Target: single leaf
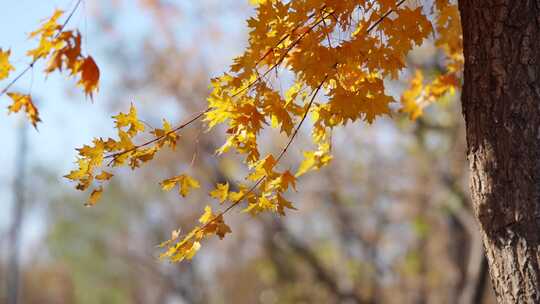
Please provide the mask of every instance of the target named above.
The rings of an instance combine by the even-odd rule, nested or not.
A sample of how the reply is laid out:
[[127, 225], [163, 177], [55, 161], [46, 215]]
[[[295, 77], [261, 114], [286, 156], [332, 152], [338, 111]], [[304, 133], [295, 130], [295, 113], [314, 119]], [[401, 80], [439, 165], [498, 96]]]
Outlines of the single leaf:
[[285, 208], [294, 210], [298, 210], [291, 204], [293, 203], [289, 201], [284, 198], [280, 195], [279, 194], [276, 196], [277, 206], [277, 211], [281, 216], [285, 216]]
[[113, 177], [113, 174], [110, 173], [105, 171], [103, 171], [98, 175], [94, 177], [98, 180], [103, 181], [104, 181], [108, 180]]
[[95, 205], [100, 199], [102, 195], [103, 190], [102, 186], [100, 186], [92, 191], [88, 200], [84, 205], [85, 206], [90, 207]]
[[210, 206], [205, 206], [203, 215], [199, 218], [199, 222], [203, 224], [207, 224], [208, 223], [212, 220], [214, 216], [212, 212], [212, 210]]
[[304, 159], [300, 165], [295, 177], [298, 177], [306, 173], [311, 170], [318, 169], [328, 164], [332, 159], [332, 155], [330, 155], [330, 145], [327, 143], [325, 143], [320, 145], [317, 151], [310, 151], [304, 152]]
[[38, 30], [34, 31], [29, 34], [29, 38], [33, 38], [39, 35], [46, 36], [44, 37], [49, 37], [53, 36], [56, 31], [60, 28], [60, 26], [57, 22], [58, 19], [62, 16], [64, 12], [61, 10], [56, 9], [50, 19], [45, 19], [41, 26]]
[[296, 178], [294, 175], [293, 176], [289, 170], [287, 170], [280, 176], [281, 182], [281, 187], [282, 191], [286, 191], [289, 187], [290, 186], [292, 186], [295, 191], [296, 189]]
[[99, 68], [91, 56], [87, 56], [89, 57], [84, 58], [80, 67], [81, 74], [81, 78], [78, 84], [82, 86], [84, 91], [87, 96], [93, 97], [93, 93], [98, 90], [100, 74]]
[[217, 184], [216, 189], [210, 192], [210, 196], [219, 200], [220, 203], [222, 203], [226, 200], [227, 200], [229, 189], [229, 184], [227, 183], [223, 184]]
[[182, 174], [165, 180], [160, 183], [161, 186], [164, 191], [169, 191], [179, 184], [179, 194], [185, 198], [189, 193], [192, 188], [200, 188], [199, 182], [186, 174]]
[[128, 127], [127, 131], [125, 131], [125, 135], [128, 135], [129, 137], [133, 137], [140, 132], [145, 130], [144, 124], [139, 120], [137, 114], [137, 110], [133, 103], [131, 103], [129, 111], [127, 114], [121, 112], [117, 115], [112, 117], [115, 119], [116, 128], [120, 130], [126, 127]]
[[4, 51], [0, 48], [0, 80], [7, 78], [9, 76], [10, 72], [15, 70], [15, 68], [9, 63], [10, 50]]
[[15, 93], [9, 92], [8, 95], [12, 100], [14, 102], [8, 107], [9, 113], [17, 113], [23, 108], [28, 118], [34, 127], [37, 128], [37, 123], [41, 121], [38, 110], [35, 106], [30, 95], [26, 94]]
[[255, 181], [265, 176], [269, 176], [273, 174], [273, 169], [277, 162], [275, 158], [274, 158], [272, 154], [270, 154], [263, 159], [257, 162], [254, 166], [254, 170], [248, 177], [249, 180]]
[[30, 33], [28, 38], [35, 38], [39, 36], [39, 45], [35, 48], [28, 51], [27, 55], [32, 57], [32, 61], [34, 62], [40, 58], [44, 58], [50, 55], [51, 51], [60, 49], [64, 46], [66, 42], [62, 38], [58, 39], [57, 35], [62, 27], [57, 21], [62, 15], [63, 11], [59, 10], [55, 10], [53, 14], [47, 21], [43, 22], [41, 27], [37, 30]]
[[189, 260], [191, 260], [200, 248], [201, 246], [200, 242], [193, 242], [192, 246], [187, 250], [186, 250], [185, 254], [185, 258]]
[[183, 197], [187, 196], [192, 188], [200, 188], [200, 185], [198, 181], [186, 175], [183, 176], [185, 177], [181, 180], [179, 192]]
[[227, 233], [231, 233], [232, 231], [228, 225], [224, 223], [222, 215], [219, 215], [216, 220], [216, 236], [217, 234], [220, 239], [223, 239]]

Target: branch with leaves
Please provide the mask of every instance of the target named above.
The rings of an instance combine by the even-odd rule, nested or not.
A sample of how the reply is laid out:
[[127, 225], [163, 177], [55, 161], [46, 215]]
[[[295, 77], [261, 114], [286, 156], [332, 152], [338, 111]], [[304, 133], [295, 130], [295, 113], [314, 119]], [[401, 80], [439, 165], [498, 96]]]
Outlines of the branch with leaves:
[[[64, 12], [60, 10], [56, 10], [50, 18], [42, 23], [41, 27], [29, 34], [29, 39], [39, 39], [39, 45], [35, 48], [28, 51], [27, 56], [31, 57], [31, 62], [8, 83], [0, 92], [0, 97], [6, 94], [11, 98], [12, 104], [8, 107], [9, 113], [16, 113], [23, 109], [28, 118], [35, 128], [37, 128], [37, 123], [41, 121], [38, 110], [33, 101], [31, 94], [27, 94], [10, 91], [11, 87], [29, 71], [33, 68], [38, 61], [42, 59], [48, 59], [44, 72], [45, 76], [57, 70], [60, 72], [67, 69], [70, 77], [75, 77], [79, 79], [77, 84], [82, 88], [86, 95], [92, 98], [94, 93], [98, 90], [100, 71], [92, 56], [84, 56], [81, 52], [81, 44], [82, 38], [80, 32], [65, 29], [67, 25], [81, 4], [82, 0], [78, 0], [73, 8], [63, 23], [59, 25], [58, 21], [62, 16]], [[11, 50], [3, 51], [0, 47], [0, 80], [8, 78], [15, 69], [8, 59], [11, 54]]]
[[[396, 78], [405, 65], [405, 58], [415, 45], [420, 45], [436, 29], [439, 36], [435, 42], [447, 55], [449, 71], [426, 86], [418, 76], [402, 97], [402, 110], [415, 118], [426, 103], [454, 90], [462, 61], [460, 36], [444, 28], [459, 24], [457, 9], [446, 1], [436, 0], [432, 6], [436, 14], [433, 22], [424, 14], [425, 6], [417, 4], [406, 5], [407, 1], [334, 1], [301, 0], [297, 1], [259, 1], [255, 16], [249, 19], [249, 43], [242, 55], [234, 59], [229, 72], [211, 80], [212, 91], [208, 99], [208, 107], [174, 128], [164, 119], [162, 128], [152, 128], [149, 132], [137, 116], [137, 108], [132, 104], [128, 112], [113, 116], [117, 131], [117, 138], [95, 138], [92, 143], [78, 149], [77, 168], [65, 176], [75, 182], [78, 190], [92, 189], [86, 206], [93, 206], [100, 200], [104, 184], [114, 176], [102, 167], [128, 166], [134, 169], [151, 160], [164, 147], [175, 149], [180, 137], [179, 132], [202, 118], [210, 131], [217, 125], [226, 125], [227, 141], [215, 152], [220, 155], [232, 150], [242, 155], [250, 172], [246, 184], [240, 182], [232, 192], [228, 183], [216, 185], [209, 195], [227, 206], [215, 214], [210, 206], [206, 206], [198, 227], [183, 235], [178, 231], [173, 231], [171, 239], [163, 243], [168, 248], [162, 257], [175, 261], [191, 259], [206, 238], [213, 235], [222, 238], [232, 230], [224, 221], [224, 216], [241, 202], [246, 202], [245, 212], [256, 215], [262, 212], [273, 212], [285, 216], [285, 209], [294, 209], [292, 202], [284, 198], [284, 193], [296, 187], [296, 179], [307, 172], [321, 168], [331, 161], [331, 132], [335, 128], [359, 121], [371, 123], [377, 118], [392, 113], [389, 104], [395, 101], [386, 91], [385, 80]], [[92, 58], [80, 55], [80, 33], [66, 30], [56, 22], [62, 13], [57, 12], [30, 37], [40, 37], [40, 46], [29, 52], [34, 61], [46, 57], [50, 59], [44, 73], [65, 69], [80, 79], [79, 84], [90, 98], [97, 89], [100, 73]], [[304, 159], [294, 174], [290, 169], [278, 172], [277, 167], [309, 117], [312, 130], [313, 151], [304, 151]], [[276, 158], [272, 153], [261, 155], [258, 144], [260, 133], [267, 125], [289, 139]], [[160, 182], [162, 189], [167, 191], [178, 187], [179, 194], [184, 197], [201, 184], [185, 172]], [[10, 66], [2, 63], [10, 54], [0, 52], [0, 76], [10, 74]], [[14, 110], [33, 108], [31, 102], [20, 101]], [[34, 124], [39, 120], [36, 109], [32, 119]], [[137, 144], [141, 136], [148, 140]], [[283, 80], [287, 83], [283, 92]]]

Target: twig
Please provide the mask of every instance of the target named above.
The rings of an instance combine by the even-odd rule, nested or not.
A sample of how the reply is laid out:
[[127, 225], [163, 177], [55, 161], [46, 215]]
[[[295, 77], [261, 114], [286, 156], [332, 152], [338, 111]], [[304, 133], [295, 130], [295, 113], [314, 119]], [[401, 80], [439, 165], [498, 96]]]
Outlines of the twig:
[[106, 165], [109, 166], [116, 160], [121, 156], [125, 154], [136, 150], [142, 147], [149, 145], [162, 139], [173, 133], [175, 133], [189, 125], [197, 120], [210, 110], [208, 107], [207, 109], [200, 112], [186, 122], [171, 130], [149, 141], [139, 145], [137, 145], [129, 149], [123, 151], [110, 154], [105, 156], [104, 158], [111, 158], [113, 159]]
[[[275, 46], [270, 48], [255, 64], [256, 67], [260, 62], [261, 62], [270, 54], [282, 43], [288, 38], [298, 29], [304, 24], [303, 23], [296, 25], [291, 31], [291, 32], [283, 36], [275, 45]], [[308, 21], [316, 15], [316, 12], [313, 13], [307, 17], [306, 21]], [[326, 4], [322, 7], [321, 7], [320, 11], [324, 10], [326, 8]]]
[[[367, 33], [371, 32], [376, 26], [377, 26], [393, 12], [394, 12], [394, 9], [391, 9], [387, 12], [373, 24], [367, 29]], [[396, 8], [397, 8], [403, 4], [406, 0], [402, 0], [396, 4]]]
[[321, 18], [321, 19], [311, 26], [303, 33], [296, 40], [290, 44], [284, 53], [277, 62], [273, 65], [265, 72], [239, 91], [232, 95], [233, 98], [248, 90], [256, 84], [284, 61], [286, 57], [293, 48], [309, 33], [317, 26], [325, 20], [329, 16], [334, 12], [331, 12]]
[[[11, 87], [12, 86], [34, 66], [36, 62], [40, 60], [40, 59], [44, 57], [40, 57], [33, 59], [33, 61], [22, 71], [10, 82], [0, 91], [0, 97], [6, 93]], [[65, 27], [68, 23], [78, 8], [82, 1], [83, 0], [78, 0], [75, 6], [59, 29], [59, 32], [52, 39], [56, 39], [63, 31]]]
[[287, 151], [292, 142], [296, 136], [300, 128], [306, 119], [310, 109], [312, 106], [315, 98], [318, 93], [328, 78], [330, 76], [327, 74], [320, 83], [314, 92], [314, 93], [300, 121], [298, 125], [295, 129], [293, 133], [285, 147], [284, 147], [279, 155], [276, 160], [276, 162], [280, 162], [279, 161]]
[[[221, 218], [232, 209], [241, 202], [259, 186], [268, 176], [266, 175], [256, 180], [258, 181], [254, 184], [239, 198], [226, 208], [217, 214], [209, 221], [196, 229], [192, 236], [201, 231], [214, 222], [216, 219]], [[295, 129], [288, 142], [281, 152], [276, 160], [276, 165], [286, 152], [290, 146], [297, 134], [299, 130], [304, 122], [311, 107], [316, 96], [329, 76], [328, 73], [318, 86], [314, 92], [303, 116], [299, 123]], [[185, 238], [180, 242], [184, 242], [192, 238], [190, 236], [189, 238]]]

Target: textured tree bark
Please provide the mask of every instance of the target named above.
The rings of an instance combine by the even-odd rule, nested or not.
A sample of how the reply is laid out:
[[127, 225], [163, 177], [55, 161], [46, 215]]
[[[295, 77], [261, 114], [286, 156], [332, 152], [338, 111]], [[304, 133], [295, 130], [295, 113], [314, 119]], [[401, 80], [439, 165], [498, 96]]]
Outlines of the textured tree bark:
[[540, 303], [540, 78], [540, 0], [459, 0], [463, 31], [465, 66], [462, 103], [466, 126], [469, 160], [471, 172], [471, 187], [474, 209], [482, 231], [483, 241], [490, 268], [490, 275], [499, 303]]

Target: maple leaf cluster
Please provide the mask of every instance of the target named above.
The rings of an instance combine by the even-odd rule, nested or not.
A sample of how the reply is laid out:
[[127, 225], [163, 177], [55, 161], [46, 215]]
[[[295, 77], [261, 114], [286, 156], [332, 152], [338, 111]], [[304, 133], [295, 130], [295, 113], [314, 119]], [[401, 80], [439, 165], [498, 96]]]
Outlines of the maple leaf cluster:
[[[137, 117], [135, 107], [114, 117], [119, 139], [94, 139], [93, 144], [79, 148], [78, 168], [65, 177], [77, 182], [77, 189], [85, 190], [97, 182], [87, 204], [94, 205], [100, 197], [103, 189], [101, 183], [113, 175], [104, 171], [96, 175], [101, 167], [127, 165], [134, 169], [153, 158], [158, 151], [165, 147], [175, 148], [179, 131], [201, 117], [210, 131], [220, 124], [226, 127], [227, 140], [216, 152], [222, 154], [233, 151], [242, 155], [249, 172], [244, 181], [232, 187], [229, 183], [219, 183], [207, 194], [219, 203], [221, 210], [215, 213], [210, 205], [205, 206], [197, 227], [182, 236], [178, 230], [173, 232], [169, 240], [160, 245], [167, 248], [161, 256], [174, 262], [192, 258], [207, 238], [215, 235], [221, 239], [232, 230], [224, 221], [225, 214], [242, 203], [243, 211], [255, 216], [263, 212], [285, 215], [286, 210], [295, 209], [294, 204], [285, 198], [286, 192], [296, 189], [297, 178], [330, 163], [332, 159], [331, 133], [333, 129], [359, 120], [370, 124], [379, 117], [391, 114], [390, 104], [397, 101], [387, 93], [386, 81], [398, 78], [402, 69], [406, 67], [406, 57], [413, 48], [420, 45], [432, 34], [436, 34], [435, 45], [444, 51], [448, 62], [447, 70], [427, 85], [421, 72], [417, 72], [401, 99], [401, 111], [414, 118], [421, 114], [427, 103], [453, 92], [458, 85], [463, 62], [457, 6], [441, 0], [425, 5], [403, 1], [381, 0], [302, 0], [288, 1], [253, 1], [257, 6], [255, 16], [248, 20], [249, 33], [248, 44], [243, 54], [235, 59], [228, 72], [212, 80], [207, 109], [175, 128], [165, 121], [162, 129], [147, 131]], [[303, 152], [304, 158], [296, 170], [279, 168], [279, 163], [286, 154], [302, 126], [307, 121], [310, 125], [314, 149]], [[262, 153], [258, 146], [260, 133], [265, 128], [270, 128], [289, 139], [279, 154]], [[168, 191], [178, 187], [179, 196], [185, 197], [201, 186], [199, 182], [184, 172], [159, 183], [164, 191]], [[134, 137], [144, 134], [152, 139], [135, 144]], [[425, 11], [434, 11], [434, 18], [427, 18]], [[54, 65], [70, 69], [68, 63]]]
[[[95, 205], [100, 198], [103, 190], [102, 184], [106, 181], [110, 180], [113, 174], [103, 170], [97, 173], [99, 169], [105, 166], [112, 167], [118, 167], [127, 164], [132, 170], [141, 166], [141, 164], [152, 160], [157, 151], [165, 146], [175, 149], [179, 135], [171, 131], [170, 123], [165, 120], [163, 122], [163, 128], [156, 128], [150, 132], [157, 137], [151, 142], [153, 145], [146, 144], [143, 146], [138, 146], [133, 142], [133, 138], [145, 131], [145, 125], [138, 119], [136, 107], [132, 104], [128, 113], [120, 113], [113, 117], [117, 131], [117, 139], [111, 138], [105, 139], [95, 137], [91, 145], [85, 145], [78, 149], [77, 169], [73, 170], [68, 174], [64, 176], [73, 181], [77, 182], [76, 189], [83, 191], [87, 189], [97, 181], [100, 185], [94, 188], [86, 205], [91, 206]], [[196, 181], [187, 176], [180, 176], [162, 181], [162, 186], [164, 190], [171, 190], [176, 184], [180, 184], [180, 192], [183, 196], [187, 195], [190, 187], [199, 187]]]
[[[49, 74], [57, 70], [61, 72], [65, 70], [69, 71], [69, 76], [78, 78], [78, 84], [88, 97], [93, 98], [93, 93], [98, 90], [100, 73], [97, 65], [92, 57], [82, 55], [81, 50], [81, 35], [78, 31], [64, 30], [64, 25], [59, 24], [58, 20], [64, 13], [60, 10], [56, 10], [50, 18], [44, 21], [39, 29], [30, 33], [28, 38], [40, 40], [38, 46], [28, 51], [27, 54], [31, 59], [31, 64], [17, 76], [14, 81], [7, 85], [0, 94], [0, 96], [6, 93], [12, 99], [12, 104], [8, 107], [9, 113], [16, 113], [23, 109], [32, 124], [37, 128], [37, 123], [41, 121], [38, 110], [34, 103], [30, 94], [24, 94], [17, 92], [8, 92], [9, 87], [19, 78], [25, 73], [32, 68], [37, 61], [41, 59], [49, 59], [43, 73]], [[0, 48], [0, 80], [8, 78], [15, 69], [9, 61], [10, 51], [3, 51]]]
[[[371, 123], [378, 117], [391, 114], [389, 104], [395, 100], [386, 93], [385, 80], [397, 78], [404, 67], [407, 54], [416, 46], [420, 46], [435, 28], [439, 36], [435, 44], [444, 51], [452, 64], [447, 73], [435, 79], [430, 85], [424, 86], [422, 80], [416, 79], [417, 86], [414, 92], [407, 91], [402, 99], [404, 112], [418, 111], [421, 106], [418, 96], [428, 96], [431, 101], [457, 88], [461, 57], [460, 32], [455, 26], [459, 24], [456, 6], [444, 1], [436, 1], [434, 8], [439, 12], [431, 22], [424, 13], [424, 7], [403, 5], [406, 1], [333, 1], [300, 0], [296, 1], [255, 1], [258, 5], [255, 17], [248, 20], [250, 42], [243, 54], [234, 60], [229, 72], [212, 80], [212, 93], [208, 99], [209, 107], [204, 119], [210, 128], [220, 124], [227, 125], [227, 141], [217, 150], [219, 155], [232, 149], [245, 156], [245, 162], [252, 171], [246, 178], [253, 186], [239, 184], [240, 193], [228, 193], [229, 184], [219, 184], [210, 194], [222, 204], [233, 195], [228, 207], [218, 214], [220, 222], [222, 215], [242, 201], [246, 202], [245, 211], [253, 215], [267, 211], [285, 215], [285, 209], [295, 209], [283, 195], [290, 187], [294, 188], [297, 177], [326, 165], [332, 160], [330, 135], [333, 129], [360, 120]], [[279, 172], [277, 166], [307, 116], [311, 117], [313, 143], [317, 147], [312, 151], [305, 151], [303, 160], [294, 174], [289, 171]], [[175, 238], [166, 243], [168, 249], [162, 256], [176, 262], [191, 257], [200, 247], [201, 236], [196, 235], [207, 226], [201, 224], [179, 241]], [[291, 140], [276, 159], [272, 154], [261, 155], [258, 146], [258, 135], [267, 124]], [[281, 70], [293, 76], [287, 88], [279, 78]], [[314, 101], [320, 91], [324, 92], [325, 98]]]
[[401, 99], [402, 106], [401, 111], [408, 114], [411, 119], [415, 119], [422, 115], [424, 108], [447, 94], [453, 94], [460, 86], [461, 73], [463, 69], [464, 59], [462, 49], [462, 43], [460, 19], [457, 6], [451, 4], [446, 0], [436, 0], [435, 3], [438, 13], [435, 25], [438, 34], [434, 44], [446, 54], [446, 71], [437, 75], [430, 81], [424, 84], [424, 76], [421, 70], [416, 70], [413, 77], [411, 79], [409, 88], [403, 92]]

